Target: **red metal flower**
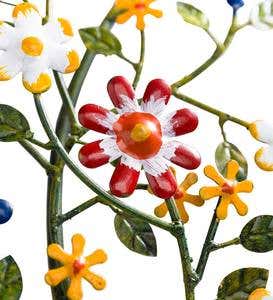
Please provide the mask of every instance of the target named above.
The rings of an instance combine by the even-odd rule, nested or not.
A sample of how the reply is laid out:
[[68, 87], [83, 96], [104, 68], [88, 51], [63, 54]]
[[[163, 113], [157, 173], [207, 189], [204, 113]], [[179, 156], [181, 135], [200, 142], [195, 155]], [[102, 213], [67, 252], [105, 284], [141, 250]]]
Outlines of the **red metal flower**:
[[89, 168], [95, 168], [120, 158], [110, 181], [110, 189], [113, 194], [119, 197], [131, 196], [136, 187], [141, 169], [143, 168], [149, 183], [155, 195], [161, 198], [167, 199], [174, 195], [177, 189], [177, 183], [175, 177], [169, 169], [170, 161], [188, 170], [197, 168], [200, 164], [201, 159], [198, 153], [187, 146], [171, 139], [167, 142], [165, 138], [171, 138], [194, 131], [198, 124], [198, 117], [188, 109], [181, 109], [164, 117], [162, 113], [171, 96], [171, 89], [162, 79], [156, 79], [150, 82], [147, 87], [140, 106], [135, 99], [134, 90], [125, 78], [118, 76], [110, 80], [108, 84], [108, 93], [119, 114], [114, 113], [95, 104], [87, 104], [80, 109], [79, 116], [80, 123], [87, 128], [110, 136], [104, 139], [93, 142], [82, 147], [79, 153], [79, 158], [82, 164]]

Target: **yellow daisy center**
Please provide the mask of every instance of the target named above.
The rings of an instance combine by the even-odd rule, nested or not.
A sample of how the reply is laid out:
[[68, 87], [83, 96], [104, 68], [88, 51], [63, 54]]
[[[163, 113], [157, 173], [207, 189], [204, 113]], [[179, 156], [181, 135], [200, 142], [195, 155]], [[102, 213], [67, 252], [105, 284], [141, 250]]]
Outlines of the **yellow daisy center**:
[[22, 44], [21, 47], [23, 51], [26, 55], [33, 56], [38, 56], [42, 53], [44, 46], [42, 42], [39, 38], [32, 36], [31, 36], [22, 40]]
[[132, 139], [136, 142], [142, 142], [148, 139], [151, 134], [151, 130], [146, 125], [141, 123], [137, 123], [132, 130], [130, 135]]

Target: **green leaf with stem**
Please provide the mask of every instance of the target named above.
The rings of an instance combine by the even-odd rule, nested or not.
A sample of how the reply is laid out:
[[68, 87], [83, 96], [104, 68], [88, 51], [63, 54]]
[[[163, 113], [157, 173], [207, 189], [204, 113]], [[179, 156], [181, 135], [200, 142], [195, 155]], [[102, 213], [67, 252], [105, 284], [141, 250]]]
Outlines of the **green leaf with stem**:
[[19, 268], [12, 256], [8, 256], [0, 261], [0, 290], [1, 300], [19, 300], [23, 289], [23, 285], [21, 273]]
[[125, 217], [121, 215], [117, 214], [114, 221], [115, 229], [117, 235], [120, 241], [129, 249], [137, 253], [148, 256], [157, 256], [157, 248], [156, 239], [154, 235], [153, 231], [149, 223], [143, 221], [133, 217]]
[[219, 144], [217, 148], [215, 153], [215, 157], [216, 165], [220, 173], [224, 176], [226, 176], [226, 171], [227, 163], [231, 160], [236, 160], [239, 164], [240, 168], [238, 173], [237, 175], [237, 179], [238, 181], [242, 181], [246, 179], [247, 178], [248, 170], [248, 164], [245, 158], [239, 149], [233, 144], [226, 141]]
[[97, 54], [102, 54], [106, 56], [109, 55], [122, 55], [122, 46], [119, 40], [111, 31], [106, 28], [102, 27], [90, 27], [88, 28], [84, 28], [79, 30], [79, 33], [83, 42], [88, 50], [95, 52]]
[[260, 268], [244, 268], [233, 272], [224, 278], [218, 290], [217, 300], [247, 300], [250, 294], [255, 290], [259, 288], [266, 288], [269, 272], [268, 270]]
[[2, 104], [0, 104], [0, 141], [7, 142], [19, 141], [25, 139], [31, 138], [33, 135], [30, 130], [30, 127], [28, 122], [24, 115], [16, 109], [8, 105]]
[[203, 12], [192, 5], [187, 3], [181, 2], [177, 2], [177, 10], [180, 15], [181, 15], [185, 22], [189, 23], [196, 26], [200, 27], [207, 31], [209, 28], [209, 21], [208, 19]]
[[241, 243], [243, 247], [250, 251], [255, 252], [261, 253], [268, 252], [273, 250], [273, 216], [269, 215], [264, 215], [256, 217], [246, 224], [241, 233], [240, 237]]

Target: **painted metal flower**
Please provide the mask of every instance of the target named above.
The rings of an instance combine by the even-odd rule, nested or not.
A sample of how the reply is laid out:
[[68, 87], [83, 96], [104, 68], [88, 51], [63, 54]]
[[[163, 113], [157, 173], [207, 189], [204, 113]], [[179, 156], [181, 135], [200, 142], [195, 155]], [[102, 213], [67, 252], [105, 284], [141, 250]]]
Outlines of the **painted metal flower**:
[[42, 18], [36, 6], [27, 2], [16, 5], [13, 11], [14, 27], [0, 21], [0, 50], [4, 50], [0, 55], [0, 81], [8, 80], [14, 77], [21, 71], [23, 75], [23, 84], [26, 89], [33, 93], [41, 93], [47, 91], [51, 85], [51, 78], [49, 74], [49, 69], [53, 69], [60, 72], [65, 73], [75, 72], [79, 65], [79, 55], [65, 44], [73, 35], [73, 31], [69, 21], [61, 18], [57, 20], [51, 20], [46, 24], [42, 26]]
[[116, 8], [123, 10], [125, 10], [125, 12], [119, 15], [116, 20], [117, 23], [122, 24], [128, 21], [132, 16], [136, 16], [137, 19], [136, 28], [142, 31], [146, 28], [145, 27], [144, 17], [149, 14], [153, 16], [158, 18], [162, 17], [163, 14], [161, 10], [154, 9], [150, 7], [150, 4], [156, 0], [116, 0], [115, 4]]
[[72, 238], [72, 255], [68, 254], [57, 244], [53, 244], [49, 245], [48, 250], [48, 256], [53, 259], [61, 263], [63, 266], [59, 268], [51, 270], [45, 275], [45, 280], [48, 285], [53, 286], [57, 286], [61, 282], [67, 278], [70, 278], [70, 285], [67, 292], [67, 297], [71, 300], [81, 300], [83, 296], [81, 279], [84, 279], [90, 283], [96, 290], [100, 290], [104, 289], [106, 285], [106, 281], [102, 277], [95, 274], [89, 270], [90, 267], [99, 264], [104, 263], [107, 259], [106, 253], [102, 250], [97, 250], [87, 257], [82, 257], [85, 244], [85, 238], [80, 234], [75, 234]]
[[239, 215], [243, 216], [247, 214], [248, 208], [246, 204], [242, 201], [238, 195], [238, 193], [249, 193], [253, 190], [253, 186], [252, 181], [246, 180], [239, 182], [236, 181], [236, 176], [239, 170], [239, 166], [238, 161], [232, 160], [227, 163], [227, 174], [225, 179], [221, 174], [220, 175], [214, 167], [210, 165], [205, 167], [204, 172], [206, 176], [214, 181], [218, 185], [211, 187], [203, 187], [200, 191], [200, 195], [202, 199], [207, 200], [216, 197], [221, 197], [220, 202], [218, 206], [216, 211], [217, 217], [221, 220], [226, 219], [228, 212], [228, 207], [231, 203], [235, 207]]
[[[193, 173], [189, 173], [181, 184], [179, 185], [174, 197], [177, 207], [179, 211], [180, 217], [183, 222], [183, 223], [187, 223], [189, 220], [189, 216], [185, 208], [185, 203], [189, 203], [199, 207], [203, 205], [204, 204], [204, 200], [198, 195], [194, 195], [187, 193], [188, 189], [198, 181], [198, 177], [197, 174]], [[167, 215], [168, 210], [167, 206], [165, 202], [163, 202], [163, 203], [155, 208], [154, 212], [157, 217], [161, 218]]]
[[269, 292], [263, 288], [258, 288], [260, 289], [257, 289], [253, 292], [251, 294], [248, 298], [248, 300], [273, 300], [273, 297], [271, 297]]
[[249, 129], [250, 132], [253, 137], [257, 140], [263, 143], [267, 144], [267, 146], [261, 148], [256, 152], [255, 157], [255, 161], [259, 168], [266, 171], [273, 171], [273, 125], [265, 121], [260, 120], [250, 124]]
[[198, 124], [198, 117], [188, 109], [180, 109], [164, 117], [162, 113], [170, 99], [171, 93], [170, 87], [161, 79], [156, 79], [150, 82], [147, 87], [140, 105], [136, 102], [134, 91], [132, 87], [125, 78], [118, 76], [110, 80], [108, 84], [108, 93], [118, 113], [116, 114], [95, 104], [88, 104], [82, 107], [79, 112], [80, 123], [86, 128], [109, 135], [104, 139], [93, 142], [82, 147], [79, 153], [79, 158], [82, 164], [89, 168], [96, 168], [120, 158], [110, 181], [110, 189], [113, 194], [119, 197], [125, 197], [131, 195], [135, 190], [142, 167], [155, 196], [166, 199], [174, 195], [177, 189], [176, 179], [169, 169], [170, 161], [186, 169], [196, 169], [200, 164], [200, 156], [196, 151], [185, 145], [170, 138], [178, 136], [194, 131]]

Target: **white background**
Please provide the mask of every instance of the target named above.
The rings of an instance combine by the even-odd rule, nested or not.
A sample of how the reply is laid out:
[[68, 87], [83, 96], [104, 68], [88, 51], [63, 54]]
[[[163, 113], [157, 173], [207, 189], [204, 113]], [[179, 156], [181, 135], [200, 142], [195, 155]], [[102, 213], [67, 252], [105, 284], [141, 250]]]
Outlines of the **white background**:
[[[134, 300], [151, 298], [161, 300], [171, 297], [173, 300], [184, 299], [181, 269], [176, 241], [167, 233], [154, 228], [158, 244], [158, 256], [154, 258], [143, 257], [127, 250], [116, 237], [113, 226], [113, 213], [107, 208], [99, 205], [64, 225], [66, 250], [70, 251], [70, 237], [78, 231], [87, 237], [86, 254], [90, 253], [97, 248], [104, 248], [109, 256], [108, 262], [93, 269], [107, 278], [107, 288], [101, 292], [97, 292], [90, 286], [84, 283], [85, 299]], [[47, 269], [46, 244], [46, 177], [44, 172], [32, 158], [16, 143], [0, 143], [0, 197], [8, 200], [14, 205], [14, 215], [10, 222], [0, 227], [0, 258], [11, 254], [19, 264], [23, 275], [24, 285], [22, 300], [50, 299], [50, 291], [42, 279]], [[260, 119], [272, 119], [272, 109], [273, 32], [262, 32], [249, 27], [237, 34], [233, 43], [227, 53], [206, 72], [183, 88], [183, 92], [202, 101], [249, 121]], [[160, 20], [147, 17], [147, 56], [143, 74], [137, 93], [140, 97], [148, 81], [160, 76], [171, 83], [190, 72], [210, 56], [214, 49], [214, 45], [202, 30], [184, 23], [176, 12], [176, 0], [159, 0], [153, 6], [164, 10], [164, 17]], [[216, 241], [225, 241], [238, 236], [246, 222], [257, 215], [273, 213], [272, 174], [263, 172], [257, 168], [253, 160], [254, 153], [261, 145], [251, 137], [245, 129], [233, 124], [228, 124], [226, 128], [229, 140], [237, 145], [249, 160], [249, 178], [255, 182], [255, 191], [242, 197], [249, 205], [249, 214], [243, 218], [239, 217], [231, 207], [228, 219], [221, 224]], [[247, 251], [238, 245], [212, 254], [208, 263], [204, 278], [196, 291], [198, 300], [210, 300], [215, 299], [219, 283], [229, 273], [239, 268], [252, 266], [265, 267], [273, 271], [272, 254], [255, 254]], [[84, 86], [77, 109], [84, 103], [91, 102], [98, 103], [110, 108], [111, 104], [105, 89], [108, 80], [115, 75], [125, 75], [131, 80], [133, 76], [132, 68], [117, 58], [98, 56], [93, 65]], [[200, 116], [200, 126], [196, 132], [180, 139], [196, 147], [202, 155], [203, 163], [199, 169], [200, 181], [191, 191], [197, 193], [200, 186], [212, 183], [202, 175], [202, 170], [205, 165], [214, 163], [214, 152], [221, 139], [216, 117], [172, 98], [170, 108], [191, 107]], [[55, 14], [72, 20], [76, 28], [95, 26], [100, 22], [112, 4], [111, 0], [90, 1], [82, 0], [72, 1], [56, 0]], [[20, 75], [12, 81], [1, 83], [0, 94], [0, 102], [14, 106], [26, 115], [37, 138], [48, 141], [38, 121], [31, 95], [22, 88]], [[203, 208], [188, 207], [191, 220], [186, 226], [190, 247], [195, 265], [217, 200], [207, 201]], [[220, 39], [224, 38], [231, 20], [231, 10], [224, 0], [196, 0], [190, 2], [205, 11], [211, 21], [211, 29]], [[93, 196], [91, 192], [76, 179], [70, 172], [66, 171], [64, 191], [64, 212]], [[114, 30], [124, 44], [124, 53], [133, 59], [138, 59], [139, 43], [139, 36], [132, 21], [122, 26], [116, 26]], [[124, 200], [134, 206], [152, 214], [155, 206], [161, 201], [142, 192], [137, 192], [132, 198]], [[53, 123], [55, 121], [61, 102], [54, 85], [51, 91], [42, 96], [44, 103]], [[113, 167], [106, 166], [96, 170], [86, 170], [90, 176], [107, 188]], [[248, 14], [255, 1], [249, 0], [240, 13], [243, 20]], [[1, 18], [8, 20], [11, 12], [10, 8], [0, 5]], [[78, 36], [73, 42], [81, 54], [85, 51]], [[84, 139], [92, 141], [99, 138], [97, 134], [91, 134]], [[178, 177], [180, 182], [186, 174], [185, 170], [179, 170]], [[44, 1], [36, 0], [35, 4], [44, 10]], [[79, 148], [77, 145], [71, 155], [76, 159]], [[269, 288], [273, 289], [273, 273], [271, 273]]]

